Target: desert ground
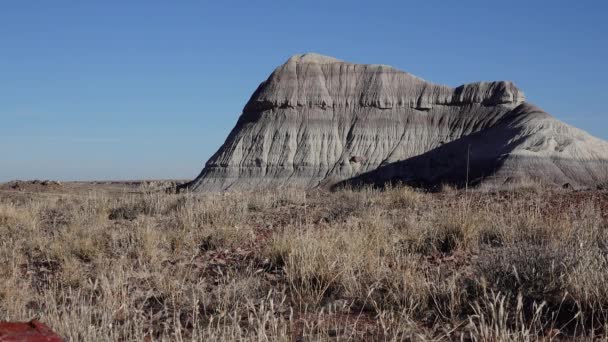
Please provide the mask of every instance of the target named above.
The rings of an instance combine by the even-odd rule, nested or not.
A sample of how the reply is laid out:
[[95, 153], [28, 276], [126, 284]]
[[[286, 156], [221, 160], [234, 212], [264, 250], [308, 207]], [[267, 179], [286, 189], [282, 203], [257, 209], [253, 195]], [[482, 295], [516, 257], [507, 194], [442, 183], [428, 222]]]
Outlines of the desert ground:
[[0, 184], [0, 316], [8, 320], [26, 321], [36, 317], [70, 341], [403, 341], [430, 340], [503, 341], [605, 339], [608, 319], [608, 190], [553, 189], [537, 184], [511, 190], [459, 190], [447, 187], [433, 194], [398, 185], [382, 189], [300, 190], [291, 188], [269, 191], [198, 194], [165, 192], [168, 182], [100, 182], [96, 183], [16, 182]]

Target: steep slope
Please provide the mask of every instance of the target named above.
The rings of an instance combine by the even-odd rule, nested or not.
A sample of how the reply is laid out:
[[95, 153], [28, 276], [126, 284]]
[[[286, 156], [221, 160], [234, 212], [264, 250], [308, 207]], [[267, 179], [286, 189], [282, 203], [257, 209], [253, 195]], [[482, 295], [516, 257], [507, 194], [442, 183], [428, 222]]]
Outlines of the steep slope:
[[573, 187], [592, 186], [599, 184], [608, 179], [607, 143], [591, 136], [581, 130], [565, 124], [555, 119], [537, 107], [527, 103], [523, 103], [505, 115], [493, 126], [455, 140], [417, 156], [385, 165], [342, 182], [338, 185], [382, 184], [388, 182], [399, 182], [426, 187], [433, 187], [443, 184], [453, 184], [461, 186], [465, 184], [476, 185], [483, 183], [498, 186], [509, 184], [527, 183], [532, 180], [557, 185], [568, 184]]
[[388, 66], [354, 64], [315, 54], [295, 55], [276, 70], [260, 85], [246, 105], [240, 118], [224, 144], [210, 159], [199, 176], [187, 186], [196, 191], [219, 191], [231, 189], [253, 189], [286, 185], [311, 187], [348, 181], [373, 183], [395, 180], [424, 184], [447, 182], [460, 183], [467, 177], [477, 183], [487, 180], [500, 183], [513, 178], [541, 178], [557, 184], [589, 185], [607, 177], [608, 144], [553, 118], [539, 109], [525, 102], [524, 94], [510, 82], [480, 82], [453, 88], [434, 84]]

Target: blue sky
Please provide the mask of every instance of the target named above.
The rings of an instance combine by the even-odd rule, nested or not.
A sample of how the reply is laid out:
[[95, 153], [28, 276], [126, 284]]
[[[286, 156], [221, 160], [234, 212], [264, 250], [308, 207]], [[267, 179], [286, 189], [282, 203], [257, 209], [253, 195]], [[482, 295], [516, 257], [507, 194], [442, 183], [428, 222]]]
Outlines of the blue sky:
[[455, 86], [469, 82], [487, 80], [512, 80], [525, 91], [528, 100], [563, 120], [608, 140], [608, 115], [604, 101], [608, 95], [608, 1], [306, 1], [298, 2], [272, 1], [131, 1], [1, 0], [0, 6], [0, 181], [34, 178], [72, 180], [165, 178], [191, 178], [196, 176], [209, 156], [221, 145], [255, 87], [277, 66], [296, 53], [317, 52], [353, 62], [388, 64], [434, 82]]

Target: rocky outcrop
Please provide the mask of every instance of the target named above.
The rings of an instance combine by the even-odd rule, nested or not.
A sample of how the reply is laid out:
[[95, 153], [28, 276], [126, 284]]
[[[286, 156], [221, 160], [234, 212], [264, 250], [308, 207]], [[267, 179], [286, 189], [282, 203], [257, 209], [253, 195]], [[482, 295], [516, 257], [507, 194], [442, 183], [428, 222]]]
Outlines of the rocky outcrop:
[[289, 185], [309, 188], [321, 185], [341, 184], [345, 182], [374, 183], [398, 180], [415, 184], [503, 182], [508, 179], [538, 178], [557, 184], [588, 185], [608, 177], [608, 144], [561, 122], [525, 101], [524, 93], [511, 82], [478, 82], [453, 88], [434, 84], [388, 66], [354, 64], [315, 54], [295, 55], [276, 70], [260, 85], [246, 105], [240, 118], [224, 144], [210, 159], [199, 176], [187, 186], [195, 191], [219, 191], [231, 189], [251, 189]]

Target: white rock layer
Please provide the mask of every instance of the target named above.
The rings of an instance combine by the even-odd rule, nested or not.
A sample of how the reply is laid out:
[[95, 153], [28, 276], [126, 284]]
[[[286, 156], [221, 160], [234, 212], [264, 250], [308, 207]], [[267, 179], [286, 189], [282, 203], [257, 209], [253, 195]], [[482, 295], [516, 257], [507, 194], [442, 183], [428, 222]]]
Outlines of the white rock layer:
[[188, 187], [196, 191], [214, 191], [254, 189], [289, 185], [307, 188], [344, 182], [379, 183], [394, 180], [425, 185], [469, 182], [473, 184], [488, 182], [499, 184], [517, 179], [535, 179], [557, 184], [569, 183], [574, 186], [588, 186], [608, 179], [608, 144], [580, 130], [565, 124], [526, 102], [523, 92], [510, 82], [483, 82], [468, 84], [455, 88], [434, 84], [388, 66], [354, 64], [315, 54], [292, 56], [286, 63], [279, 67], [260, 85], [246, 105], [236, 125], [223, 145], [209, 160], [201, 173]]

